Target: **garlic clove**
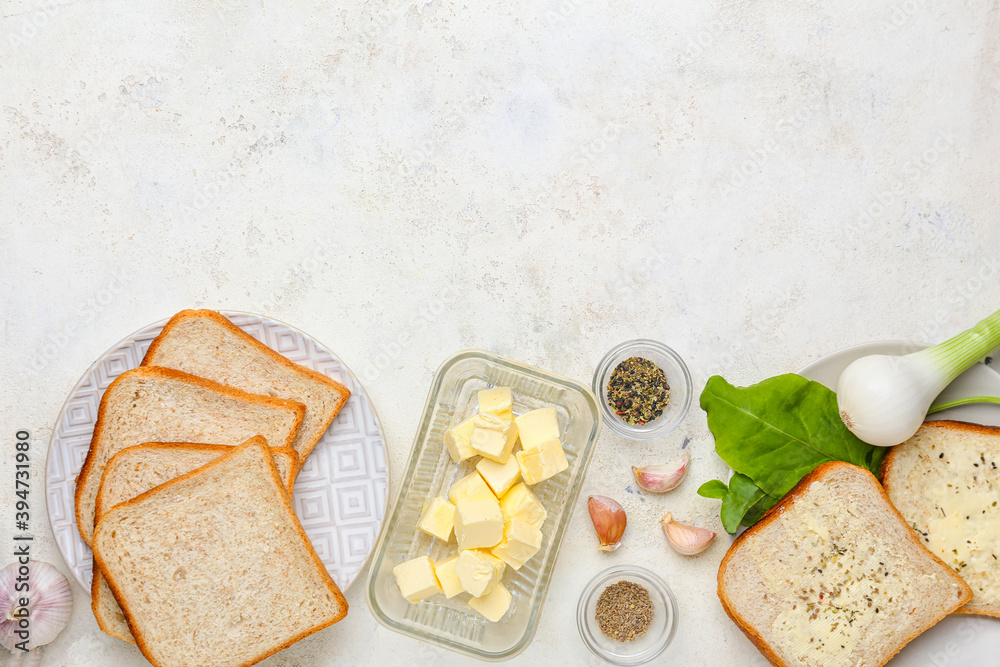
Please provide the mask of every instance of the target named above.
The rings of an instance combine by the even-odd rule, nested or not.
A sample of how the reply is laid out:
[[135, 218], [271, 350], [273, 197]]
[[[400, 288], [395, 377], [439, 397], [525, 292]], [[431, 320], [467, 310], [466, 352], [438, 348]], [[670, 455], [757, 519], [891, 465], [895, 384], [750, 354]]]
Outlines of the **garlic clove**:
[[[68, 581], [55, 567], [41, 561], [31, 561], [26, 565], [12, 563], [0, 571], [0, 644], [12, 652], [21, 648], [20, 644], [26, 640], [17, 633], [21, 630], [21, 622], [25, 617], [30, 618], [30, 634], [28, 643], [23, 646], [29, 650], [49, 643], [64, 629], [70, 618], [72, 607], [72, 594]], [[17, 590], [18, 583], [27, 583], [27, 592]], [[28, 599], [27, 605], [21, 606], [22, 599]]]
[[689, 455], [685, 450], [680, 464], [668, 465], [652, 465], [641, 467], [631, 467], [637, 483], [645, 491], [660, 493], [669, 491], [677, 487], [684, 478], [689, 461]]
[[602, 496], [591, 496], [588, 500], [588, 508], [596, 532], [600, 541], [600, 549], [604, 551], [612, 551], [620, 547], [620, 540], [625, 530], [627, 521], [625, 511], [618, 502], [610, 498]]
[[662, 529], [671, 547], [678, 553], [684, 555], [695, 555], [704, 551], [715, 537], [716, 533], [708, 529], [680, 523], [673, 520], [671, 515], [668, 511], [661, 520]]

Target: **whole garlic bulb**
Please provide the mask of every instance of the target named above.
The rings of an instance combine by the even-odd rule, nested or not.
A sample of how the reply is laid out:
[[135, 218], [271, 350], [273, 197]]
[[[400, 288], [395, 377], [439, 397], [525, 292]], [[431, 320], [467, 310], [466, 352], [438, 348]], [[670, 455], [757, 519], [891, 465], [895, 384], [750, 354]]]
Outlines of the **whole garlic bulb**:
[[72, 608], [72, 593], [67, 579], [53, 566], [39, 561], [31, 561], [26, 565], [14, 563], [0, 570], [0, 644], [12, 652], [23, 653], [18, 645], [27, 640], [26, 648], [30, 649], [50, 643], [65, 627], [69, 621]]

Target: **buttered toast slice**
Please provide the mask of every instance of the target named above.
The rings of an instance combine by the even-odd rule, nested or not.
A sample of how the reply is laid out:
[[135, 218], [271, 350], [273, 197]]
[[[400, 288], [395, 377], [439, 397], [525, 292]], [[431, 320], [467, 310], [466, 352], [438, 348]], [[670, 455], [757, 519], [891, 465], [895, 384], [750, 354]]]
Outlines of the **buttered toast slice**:
[[137, 644], [148, 660], [157, 667], [240, 667], [253, 664], [346, 616], [347, 603], [310, 544], [296, 516], [271, 454], [258, 439], [237, 447], [208, 464], [113, 508], [98, 521], [94, 536], [95, 558], [123, 612]]
[[298, 454], [302, 465], [351, 394], [346, 387], [323, 374], [293, 362], [246, 333], [218, 312], [210, 310], [184, 310], [172, 317], [158, 337], [152, 342], [142, 362], [143, 366], [160, 366], [174, 368], [252, 393], [269, 395], [297, 401], [306, 406], [305, 418], [292, 446]]
[[300, 403], [272, 397], [252, 394], [171, 369], [152, 367], [141, 367], [125, 372], [113, 381], [103, 395], [89, 451], [78, 478], [75, 498], [77, 524], [82, 537], [88, 544], [92, 542], [95, 502], [105, 465], [112, 456], [124, 448], [146, 442], [178, 442], [238, 444], [256, 435], [262, 435], [272, 447], [290, 446], [303, 418], [305, 407]]
[[913, 437], [890, 450], [883, 463], [882, 480], [889, 498], [927, 547], [960, 575], [973, 590], [973, 599], [957, 611], [1000, 617], [1000, 506], [1000, 428], [949, 421], [934, 421], [923, 424]]
[[784, 499], [733, 543], [723, 560], [718, 575], [718, 594], [728, 615], [771, 663], [779, 666], [808, 665], [812, 667], [879, 667], [897, 653], [906, 643], [972, 598], [968, 585], [923, 546], [887, 498], [875, 477], [861, 468], [841, 461], [820, 465], [787, 494]]
[[[108, 510], [149, 490], [209, 463], [225, 453], [232, 451], [232, 446], [184, 443], [145, 443], [124, 449], [110, 459], [105, 469], [96, 502], [96, 517], [98, 521]], [[131, 643], [135, 643], [121, 610], [99, 569], [94, 567], [92, 586], [92, 609], [99, 626], [105, 633]], [[279, 474], [287, 490], [291, 493], [295, 478], [297, 455], [291, 448], [271, 448], [270, 452], [274, 458]], [[250, 440], [258, 440], [265, 444], [263, 438], [256, 436]]]

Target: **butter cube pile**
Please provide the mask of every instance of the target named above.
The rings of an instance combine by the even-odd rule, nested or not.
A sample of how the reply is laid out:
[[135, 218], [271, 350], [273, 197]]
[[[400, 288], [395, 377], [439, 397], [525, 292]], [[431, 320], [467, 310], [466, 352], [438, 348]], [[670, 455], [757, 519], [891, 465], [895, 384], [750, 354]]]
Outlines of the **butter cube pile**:
[[435, 497], [428, 501], [417, 524], [418, 529], [446, 543], [454, 536], [458, 552], [436, 562], [424, 555], [397, 565], [393, 571], [402, 594], [409, 602], [417, 602], [441, 592], [449, 599], [464, 593], [470, 595], [469, 606], [491, 622], [499, 621], [509, 609], [513, 597], [500, 580], [508, 567], [518, 570], [540, 550], [543, 536], [540, 529], [546, 517], [544, 506], [528, 487], [550, 478], [569, 468], [560, 439], [557, 415], [554, 407], [541, 408], [514, 417], [511, 388], [499, 387], [478, 392], [479, 413], [444, 433], [444, 445], [455, 464], [479, 456], [474, 471], [458, 480], [450, 487], [447, 498]]

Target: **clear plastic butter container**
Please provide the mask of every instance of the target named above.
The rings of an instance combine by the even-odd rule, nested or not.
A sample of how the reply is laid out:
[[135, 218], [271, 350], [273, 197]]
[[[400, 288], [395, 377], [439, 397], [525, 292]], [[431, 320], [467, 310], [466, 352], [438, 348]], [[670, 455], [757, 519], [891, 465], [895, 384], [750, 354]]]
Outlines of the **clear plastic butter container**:
[[[406, 471], [372, 561], [366, 588], [366, 599], [376, 619], [390, 629], [484, 660], [507, 660], [524, 650], [534, 636], [563, 536], [567, 528], [601, 428], [602, 416], [594, 394], [580, 383], [479, 350], [462, 351], [443, 363], [434, 378]], [[444, 432], [477, 412], [477, 391], [496, 386], [508, 386], [512, 388], [515, 415], [548, 405], [555, 406], [569, 469], [531, 487], [548, 511], [542, 530], [543, 540], [541, 550], [518, 571], [508, 568], [502, 580], [514, 599], [508, 612], [497, 624], [487, 621], [468, 606], [468, 594], [449, 599], [439, 594], [413, 605], [400, 595], [392, 570], [395, 565], [419, 556], [440, 560], [457, 551], [454, 540], [446, 544], [416, 529], [424, 503], [435, 496], [446, 497], [451, 484], [475, 469], [475, 459], [454, 464], [443, 443]]]

